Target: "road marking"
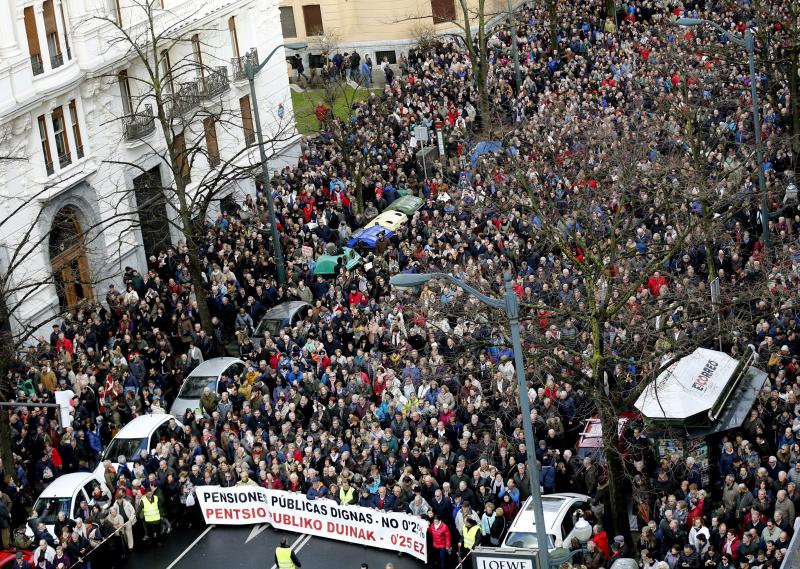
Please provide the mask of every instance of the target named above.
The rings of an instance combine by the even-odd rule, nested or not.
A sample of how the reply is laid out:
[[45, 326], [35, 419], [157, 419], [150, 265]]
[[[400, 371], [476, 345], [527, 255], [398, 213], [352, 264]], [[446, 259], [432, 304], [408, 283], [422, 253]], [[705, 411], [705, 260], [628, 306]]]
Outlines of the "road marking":
[[245, 544], [249, 543], [249, 542], [271, 526], [268, 524], [261, 524], [253, 527], [250, 532], [250, 533], [246, 539]]
[[[308, 534], [304, 534], [299, 537], [296, 541], [290, 545], [291, 549], [296, 553], [305, 545], [310, 541], [313, 536]], [[270, 569], [277, 569], [277, 564], [274, 564]], [[172, 569], [168, 567], [167, 569]]]
[[213, 525], [207, 527], [205, 531], [199, 536], [165, 569], [171, 569], [176, 566], [181, 559], [195, 546], [215, 527]]

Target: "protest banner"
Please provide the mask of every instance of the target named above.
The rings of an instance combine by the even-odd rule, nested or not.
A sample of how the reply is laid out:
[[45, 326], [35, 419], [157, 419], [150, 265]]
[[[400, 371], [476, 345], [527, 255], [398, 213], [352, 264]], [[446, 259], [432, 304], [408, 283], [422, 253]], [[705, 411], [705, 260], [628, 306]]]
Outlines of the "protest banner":
[[264, 488], [257, 486], [239, 486], [227, 488], [222, 488], [218, 486], [199, 486], [195, 488], [197, 500], [207, 524], [222, 525], [242, 525], [256, 523], [270, 523], [271, 519], [268, 507], [268, 497]]
[[330, 500], [309, 500], [304, 495], [289, 493], [284, 491], [265, 489], [268, 499], [268, 510], [272, 518], [272, 524], [275, 528], [405, 553], [427, 562], [427, 537], [428, 522], [417, 517], [398, 513], [387, 513], [354, 505], [341, 506]]

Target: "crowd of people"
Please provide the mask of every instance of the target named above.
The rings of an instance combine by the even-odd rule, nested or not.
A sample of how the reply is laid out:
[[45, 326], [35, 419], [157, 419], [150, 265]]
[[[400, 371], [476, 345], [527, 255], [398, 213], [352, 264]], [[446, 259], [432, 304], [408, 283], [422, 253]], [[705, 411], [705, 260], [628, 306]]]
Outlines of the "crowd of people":
[[[164, 541], [173, 527], [202, 523], [192, 491], [196, 485], [255, 485], [430, 519], [430, 565], [450, 568], [477, 544], [498, 546], [530, 493], [513, 362], [506, 350], [467, 340], [488, 333], [462, 319], [456, 290], [445, 285], [426, 287], [418, 299], [396, 296], [388, 281], [398, 271], [440, 270], [493, 285], [503, 269], [511, 269], [520, 296], [535, 303], [584, 311], [587, 293], [573, 259], [584, 253], [544, 248], [535, 233], [541, 220], [504, 210], [516, 191], [503, 172], [512, 160], [536, 162], [536, 148], [546, 145], [572, 153], [576, 123], [609, 116], [621, 133], [642, 116], [627, 111], [643, 103], [636, 86], [653, 90], [654, 97], [680, 90], [681, 72], [657, 76], [672, 43], [694, 42], [700, 55], [719, 43], [718, 35], [665, 29], [673, 16], [707, 17], [740, 34], [753, 18], [748, 4], [647, 0], [624, 2], [622, 12], [606, 17], [604, 1], [558, 2], [558, 24], [551, 30], [545, 4], [524, 5], [516, 12], [522, 83], [515, 84], [509, 29], [499, 26], [487, 40], [490, 103], [513, 151], [472, 161], [469, 143], [490, 118], [480, 115], [480, 93], [470, 59], [459, 41], [438, 41], [428, 49], [414, 48], [383, 89], [357, 104], [344, 137], [324, 133], [306, 143], [301, 160], [209, 223], [201, 249], [205, 282], [192, 282], [184, 243], [151, 257], [147, 272], [127, 271], [121, 289], [110, 287], [103, 306], [81, 308], [26, 350], [13, 374], [18, 403], [52, 402], [57, 391], [73, 390], [74, 421], [61, 427], [53, 413], [21, 406], [11, 414], [11, 433], [15, 464], [5, 466], [0, 505], [0, 530], [27, 524], [34, 530], [36, 567], [63, 569], [92, 564], [86, 553], [110, 534], [120, 533], [104, 563], [117, 564], [127, 550]], [[753, 171], [725, 179], [745, 205], [710, 251], [695, 243], [651, 277], [636, 302], [656, 302], [665, 286], [707, 279], [708, 256], [725, 282], [746, 282], [753, 273], [769, 274], [771, 295], [759, 307], [760, 322], [739, 334], [754, 347], [771, 378], [746, 423], [723, 442], [719, 466], [706, 475], [693, 456], [659, 458], [637, 427], [634, 441], [643, 448], [630, 484], [637, 538], [611, 534], [608, 480], [600, 463], [576, 456], [576, 435], [593, 410], [586, 394], [563, 377], [528, 374], [543, 492], [578, 492], [592, 499], [582, 516], [594, 529], [582, 562], [591, 569], [609, 566], [618, 557], [635, 557], [643, 569], [778, 569], [787, 551], [800, 501], [800, 425], [797, 314], [796, 204], [790, 152], [782, 142], [791, 128], [786, 78], [764, 76], [765, 171], [770, 194], [772, 240], [780, 251], [769, 266], [760, 234]], [[93, 470], [114, 434], [135, 417], [166, 412], [185, 376], [204, 360], [230, 353], [246, 364], [240, 377], [224, 377], [217, 392], [204, 393], [199, 409], [180, 416], [153, 452], [106, 467], [104, 481], [114, 494], [110, 506], [95, 495], [78, 516], [60, 515], [52, 537], [30, 508], [36, 495], [62, 473]], [[747, 80], [738, 67], [697, 57], [698, 66], [743, 95], [707, 118], [707, 129], [724, 131], [723, 143], [706, 150], [707, 167], [720, 173], [746, 169], [752, 161]], [[356, 268], [339, 267], [333, 276], [314, 275], [314, 260], [393, 202], [402, 190], [424, 198], [424, 205], [393, 238], [381, 237]], [[446, 153], [426, 175], [415, 156], [411, 127], [444, 123]], [[297, 324], [255, 339], [253, 330], [268, 309], [288, 300], [305, 300], [312, 308]], [[671, 220], [643, 195], [633, 214], [642, 219], [642, 233], [633, 246], [642, 250], [669, 236]], [[287, 284], [279, 284], [271, 251], [265, 192], [273, 192], [288, 268]], [[598, 181], [564, 180], [554, 167], [533, 177], [547, 181], [541, 198], [563, 200]], [[205, 287], [213, 319], [211, 331], [202, 328], [192, 287]], [[335, 76], [359, 77], [363, 66], [350, 55], [334, 54]], [[584, 331], [568, 321], [550, 336], [575, 345], [586, 340]], [[607, 331], [610, 344], [636, 343], [620, 328]], [[656, 163], [662, 141], [655, 141], [649, 159]], [[787, 8], [777, 3], [772, 15], [778, 22]], [[546, 315], [534, 322], [549, 328]], [[549, 48], [555, 34], [560, 49]]]

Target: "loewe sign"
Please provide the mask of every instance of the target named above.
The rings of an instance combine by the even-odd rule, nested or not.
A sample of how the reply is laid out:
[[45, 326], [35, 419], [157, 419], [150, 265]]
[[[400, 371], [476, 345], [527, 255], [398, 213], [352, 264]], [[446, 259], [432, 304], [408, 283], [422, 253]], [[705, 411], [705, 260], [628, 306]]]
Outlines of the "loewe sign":
[[529, 559], [513, 559], [490, 557], [475, 557], [475, 563], [476, 569], [535, 569], [533, 561]]

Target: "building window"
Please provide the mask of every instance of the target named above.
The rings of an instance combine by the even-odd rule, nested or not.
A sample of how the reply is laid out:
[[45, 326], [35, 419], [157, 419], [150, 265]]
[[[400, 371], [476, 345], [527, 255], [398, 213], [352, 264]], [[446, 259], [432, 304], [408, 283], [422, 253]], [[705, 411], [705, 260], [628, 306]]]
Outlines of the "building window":
[[170, 94], [174, 94], [174, 87], [172, 69], [169, 54], [167, 50], [163, 50], [161, 53], [161, 64], [162, 84], [166, 86], [166, 91]]
[[184, 133], [181, 133], [174, 136], [173, 141], [173, 151], [175, 159], [176, 172], [176, 176], [182, 178], [184, 183], [185, 184], [190, 182], [190, 161], [187, 153]]
[[431, 0], [431, 10], [434, 24], [437, 24], [455, 20], [456, 18], [456, 14], [454, 0]]
[[124, 115], [127, 116], [133, 114], [134, 105], [133, 104], [129, 80], [127, 70], [123, 70], [118, 73], [117, 77]]
[[71, 51], [69, 43], [69, 35], [67, 32], [68, 28], [64, 11], [64, 3], [62, 2], [59, 7], [62, 24], [62, 28], [64, 31], [64, 41], [65, 47], [67, 54], [67, 60], [72, 60]]
[[245, 143], [247, 147], [251, 145], [255, 142], [255, 136], [250, 99], [247, 94], [239, 99], [242, 118], [242, 123]]
[[123, 24], [122, 14], [119, 0], [107, 0], [107, 13], [110, 18], [121, 28]]
[[46, 40], [48, 45], [48, 50], [50, 57], [51, 67], [55, 69], [63, 65], [64, 60], [60, 45], [53, 0], [46, 0], [43, 4], [43, 14]]
[[33, 74], [38, 75], [43, 73], [44, 69], [38, 37], [37, 26], [35, 15], [33, 8], [29, 6], [24, 8], [24, 23], [26, 32], [28, 48]]
[[45, 161], [46, 171], [48, 175], [52, 175], [54, 172], [54, 167], [50, 147], [50, 143], [46, 125], [46, 118], [45, 114], [38, 117], [38, 123], [43, 156]]
[[231, 16], [228, 20], [228, 26], [229, 30], [232, 49], [233, 57], [238, 59], [240, 56], [240, 52], [235, 17]]
[[211, 167], [214, 167], [220, 163], [220, 157], [216, 129], [215, 125], [216, 121], [214, 117], [207, 117], [203, 122], [206, 141], [208, 162]]
[[60, 167], [63, 168], [71, 164], [71, 157], [63, 111], [63, 107], [60, 106], [52, 111], [52, 119], [54, 138]]
[[195, 62], [197, 76], [201, 79], [203, 79], [204, 75], [202, 57], [200, 40], [198, 34], [194, 34], [191, 39], [194, 62]]
[[377, 51], [375, 55], [375, 63], [379, 65], [383, 63], [385, 57], [387, 59], [388, 63], [393, 65], [397, 63], [396, 52], [392, 50], [390, 51]]
[[294, 15], [292, 7], [280, 7], [280, 18], [282, 30], [282, 34], [284, 38], [293, 38], [297, 37], [296, 27]]
[[315, 36], [322, 35], [324, 32], [320, 5], [303, 5], [303, 14], [305, 25], [306, 36]]
[[77, 109], [76, 102], [75, 100], [71, 100], [69, 104], [70, 119], [72, 124], [73, 137], [75, 142], [76, 148], [77, 159], [80, 159], [84, 157], [84, 151], [81, 134]]

